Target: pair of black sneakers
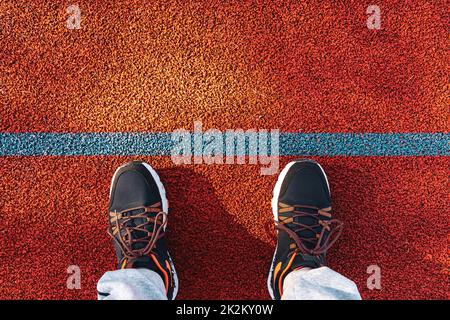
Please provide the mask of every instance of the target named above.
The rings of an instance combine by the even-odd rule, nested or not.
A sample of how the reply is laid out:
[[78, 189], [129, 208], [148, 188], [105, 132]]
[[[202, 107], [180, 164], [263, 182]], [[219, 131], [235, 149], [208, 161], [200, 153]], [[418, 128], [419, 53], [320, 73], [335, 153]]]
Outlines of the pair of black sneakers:
[[[283, 281], [289, 272], [304, 267], [315, 268], [326, 265], [326, 250], [337, 240], [343, 225], [331, 216], [331, 198], [327, 178], [321, 166], [316, 162], [309, 160], [298, 160], [288, 164], [281, 172], [273, 192], [272, 207], [278, 237], [278, 241], [269, 273], [267, 285], [272, 299], [280, 299], [283, 293]], [[119, 269], [132, 268], [145, 268], [155, 271], [162, 277], [168, 299], [175, 299], [178, 289], [178, 278], [167, 245], [165, 235], [168, 216], [168, 203], [164, 187], [155, 170], [145, 162], [133, 161], [118, 168], [113, 177], [110, 192], [109, 215], [109, 227], [108, 232], [114, 240]]]

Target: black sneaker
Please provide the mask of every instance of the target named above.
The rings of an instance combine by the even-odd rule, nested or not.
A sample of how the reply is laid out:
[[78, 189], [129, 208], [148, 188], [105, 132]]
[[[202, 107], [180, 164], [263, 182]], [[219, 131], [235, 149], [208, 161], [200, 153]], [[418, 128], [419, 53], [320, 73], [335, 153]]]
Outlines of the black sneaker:
[[168, 214], [168, 204], [164, 187], [155, 171], [146, 162], [132, 161], [118, 168], [113, 176], [110, 191], [109, 216], [109, 225], [108, 234], [113, 238], [117, 256], [119, 269], [130, 268], [145, 268], [157, 272], [162, 278], [165, 286], [168, 299], [175, 299], [178, 289], [178, 281], [174, 265], [167, 248], [165, 232]]
[[326, 251], [338, 238], [342, 230], [342, 223], [331, 216], [331, 196], [327, 178], [321, 166], [316, 162], [309, 160], [299, 160], [290, 163], [283, 169], [279, 176], [273, 192], [272, 207], [278, 236], [278, 240], [268, 278], [268, 288], [272, 299], [281, 299], [283, 292], [283, 282], [289, 272], [303, 267], [316, 268], [326, 265]]

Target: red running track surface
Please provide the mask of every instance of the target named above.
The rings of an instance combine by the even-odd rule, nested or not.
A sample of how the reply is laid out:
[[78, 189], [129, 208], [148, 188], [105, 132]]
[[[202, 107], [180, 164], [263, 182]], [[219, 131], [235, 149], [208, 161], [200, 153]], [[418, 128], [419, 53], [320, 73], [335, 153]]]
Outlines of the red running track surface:
[[[3, 0], [0, 6], [0, 132], [52, 132], [169, 131], [182, 127], [191, 129], [194, 120], [202, 120], [204, 129], [264, 128], [295, 132], [449, 132], [448, 47], [448, 8], [445, 1], [379, 1], [382, 12], [382, 30], [367, 30], [366, 23], [368, 1], [248, 1], [236, 3], [214, 1], [173, 3], [169, 1], [155, 1], [145, 6], [139, 1], [77, 1], [82, 13], [81, 30], [66, 29], [66, 1], [25, 1]], [[331, 267], [355, 280], [365, 299], [388, 299], [449, 298], [448, 221], [448, 157], [323, 157], [315, 159], [324, 165], [331, 182], [336, 214], [345, 224], [345, 232], [329, 253]], [[92, 157], [0, 157], [0, 298], [54, 299], [95, 298], [95, 284], [104, 271], [114, 269], [116, 260], [105, 229], [109, 182], [116, 167], [132, 158]], [[276, 177], [260, 177], [258, 166], [174, 166], [168, 157], [135, 157], [146, 161], [159, 170], [168, 190], [171, 208], [169, 239], [180, 278], [180, 298], [268, 298], [265, 280], [275, 243], [270, 200]], [[367, 266], [377, 263], [382, 269], [382, 291], [366, 289]], [[67, 265], [78, 264], [82, 271], [82, 290], [66, 290]]]
[[[323, 164], [330, 180], [336, 216], [345, 222], [344, 234], [329, 253], [329, 263], [332, 268], [353, 279], [365, 299], [409, 299], [448, 298], [448, 178], [449, 164], [447, 158], [392, 158], [337, 157], [314, 159]], [[100, 157], [51, 157], [29, 158], [12, 157], [0, 159], [0, 187], [2, 215], [1, 236], [2, 260], [0, 294], [1, 298], [96, 298], [95, 286], [102, 273], [115, 268], [116, 262], [110, 238], [106, 235], [108, 195], [110, 179], [117, 166], [132, 158]], [[272, 190], [276, 177], [259, 176], [259, 166], [249, 165], [210, 166], [206, 165], [174, 167], [169, 158], [163, 157], [141, 158], [157, 168], [167, 189], [170, 208], [168, 238], [180, 280], [179, 298], [206, 299], [268, 299], [266, 277], [275, 245], [275, 235], [270, 204]], [[366, 288], [367, 267], [374, 264], [380, 266], [382, 273], [382, 289], [370, 291]], [[71, 264], [81, 266], [82, 290], [66, 290], [67, 268]], [[292, 159], [283, 158], [283, 165]]]

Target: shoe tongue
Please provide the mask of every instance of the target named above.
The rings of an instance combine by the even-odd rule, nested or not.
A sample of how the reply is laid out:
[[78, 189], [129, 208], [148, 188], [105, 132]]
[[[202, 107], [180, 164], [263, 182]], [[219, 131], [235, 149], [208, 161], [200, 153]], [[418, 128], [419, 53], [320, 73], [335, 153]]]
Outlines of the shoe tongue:
[[[127, 222], [125, 226], [128, 227], [135, 227], [144, 223], [146, 223], [147, 218], [137, 218], [135, 219], [131, 219]], [[147, 232], [141, 231], [133, 231], [132, 230], [131, 235], [133, 239], [146, 239], [146, 241], [149, 237]], [[138, 250], [144, 248], [147, 244], [149, 242], [145, 242], [141, 241], [143, 242], [137, 242], [133, 243], [132, 248], [134, 250]], [[124, 217], [128, 217], [144, 212], [144, 209], [140, 208], [135, 210], [130, 211], [125, 214], [124, 213]], [[151, 224], [146, 227], [146, 228], [149, 232], [153, 232], [153, 225]], [[154, 216], [153, 212], [146, 215], [150, 217]]]
[[[320, 234], [322, 227], [318, 226], [313, 228], [314, 232], [308, 229], [303, 230], [297, 233], [300, 238], [311, 239], [311, 242], [303, 241], [304, 246], [309, 249], [313, 249], [317, 243], [317, 239], [316, 234]], [[300, 223], [307, 226], [313, 226], [318, 224], [318, 219], [315, 217], [306, 216], [297, 217], [293, 218], [296, 223]], [[307, 213], [317, 214], [317, 210], [309, 208], [296, 208], [296, 210]]]
[[144, 268], [154, 270], [158, 270], [158, 269], [152, 258], [149, 255], [145, 256], [139, 257], [133, 260], [131, 267], [134, 268]]
[[298, 254], [294, 259], [291, 266], [291, 269], [294, 270], [300, 267], [305, 267], [316, 268], [321, 267], [321, 266], [326, 264], [324, 256], [314, 256], [306, 254]]

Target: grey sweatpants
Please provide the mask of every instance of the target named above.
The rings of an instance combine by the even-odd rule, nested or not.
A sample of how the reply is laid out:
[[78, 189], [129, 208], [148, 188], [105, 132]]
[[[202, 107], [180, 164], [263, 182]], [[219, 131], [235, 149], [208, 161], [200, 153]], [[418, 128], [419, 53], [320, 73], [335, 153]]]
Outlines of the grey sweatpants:
[[[302, 269], [290, 272], [285, 278], [283, 288], [282, 300], [360, 300], [361, 297], [354, 282], [327, 267], [323, 267], [315, 269]], [[99, 281], [97, 285], [97, 290], [103, 294], [98, 296], [98, 300], [165, 300], [167, 299], [162, 278], [156, 273], [147, 269], [124, 269], [114, 271], [106, 272]]]

